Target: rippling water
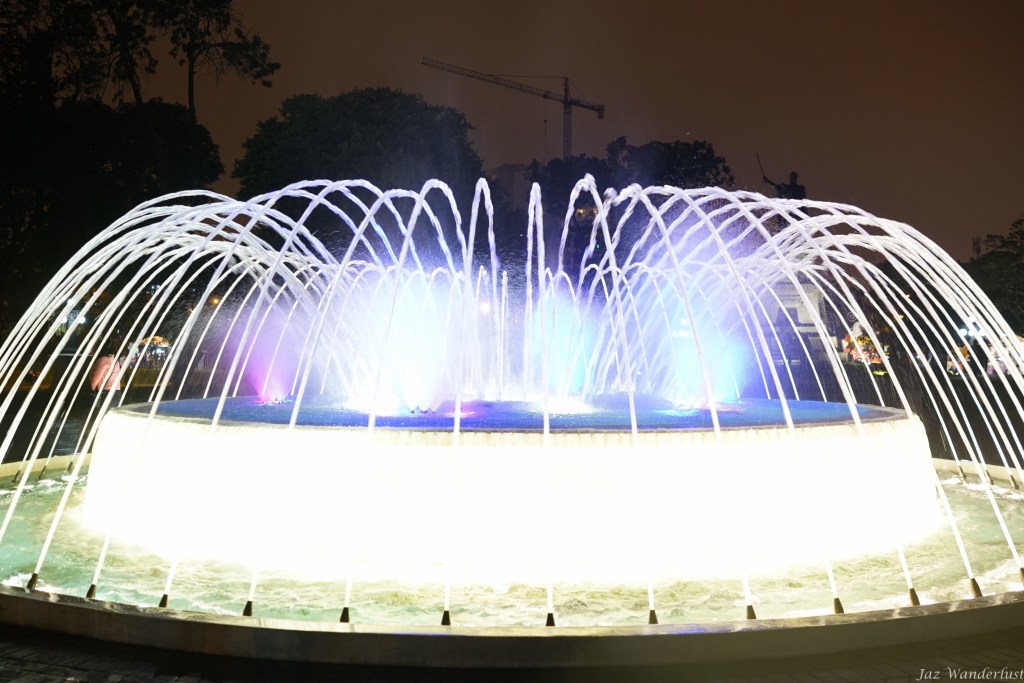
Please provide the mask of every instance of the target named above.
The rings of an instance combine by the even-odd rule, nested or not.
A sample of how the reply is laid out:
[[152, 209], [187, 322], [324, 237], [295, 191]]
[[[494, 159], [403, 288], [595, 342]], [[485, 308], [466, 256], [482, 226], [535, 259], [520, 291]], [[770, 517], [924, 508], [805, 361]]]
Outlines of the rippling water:
[[[985, 594], [1021, 589], [1019, 572], [983, 488], [949, 479], [944, 484], [976, 576]], [[445, 587], [440, 583], [412, 584], [368, 580], [356, 574], [352, 583], [351, 621], [380, 624], [437, 625], [443, 608]], [[57, 477], [34, 481], [25, 492], [0, 547], [0, 563], [5, 584], [23, 586], [31, 575], [66, 481]], [[547, 610], [545, 585], [515, 585], [485, 586], [455, 584], [451, 590], [451, 611], [454, 624], [470, 626], [543, 625]], [[340, 573], [337, 577], [308, 578], [281, 574], [260, 574], [254, 602], [256, 616], [337, 622], [343, 604], [347, 578]], [[195, 558], [179, 558], [169, 604], [174, 608], [220, 614], [240, 614], [248, 597], [252, 568]], [[84, 485], [73, 488], [69, 510], [59, 527], [40, 576], [40, 590], [83, 596], [91, 582], [103, 541], [102, 535], [84, 528], [78, 520]], [[634, 625], [646, 623], [648, 606], [646, 585], [587, 585], [556, 583], [553, 591], [559, 625]], [[745, 605], [738, 576], [709, 580], [663, 581], [654, 585], [656, 606], [661, 623], [715, 622], [743, 618]], [[755, 608], [760, 618], [805, 616], [832, 613], [832, 597], [824, 567], [789, 567], [772, 574], [750, 576]], [[148, 606], [157, 605], [163, 592], [171, 561], [113, 540], [96, 592], [99, 599]], [[908, 605], [906, 587], [895, 550], [888, 554], [835, 563], [836, 582], [847, 613]], [[925, 604], [970, 597], [966, 571], [948, 526], [904, 549], [916, 589]], [[1014, 541], [1024, 539], [1024, 494], [996, 488], [995, 498]], [[10, 487], [0, 492], [0, 505], [5, 512], [11, 493]], [[330, 537], [331, 526], [325, 524], [324, 543], [341, 542]], [[871, 492], [863, 492], [864, 504], [869, 504]]]

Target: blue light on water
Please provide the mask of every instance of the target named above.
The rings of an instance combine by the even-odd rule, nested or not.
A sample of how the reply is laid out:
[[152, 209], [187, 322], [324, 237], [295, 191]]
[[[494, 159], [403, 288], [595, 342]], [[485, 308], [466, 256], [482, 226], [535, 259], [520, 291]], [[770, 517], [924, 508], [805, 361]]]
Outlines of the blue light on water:
[[[463, 403], [460, 428], [465, 431], [542, 431], [543, 413], [539, 403], [521, 401], [473, 401]], [[551, 431], [626, 431], [630, 429], [630, 414], [620, 406], [626, 400], [623, 395], [596, 398], [589, 412], [553, 413], [549, 417]], [[707, 409], [679, 409], [656, 399], [638, 396], [637, 423], [641, 431], [712, 429], [711, 412]], [[716, 406], [722, 429], [785, 426], [785, 421], [779, 401], [757, 399]], [[289, 424], [294, 406], [291, 401], [268, 403], [249, 398], [233, 398], [226, 401], [221, 420], [229, 422]], [[376, 416], [376, 427], [432, 431], [452, 431], [454, 424], [452, 406], [442, 405], [435, 411], [414, 411]], [[332, 404], [303, 403], [296, 424], [302, 426], [365, 427], [369, 418], [365, 413]], [[850, 408], [847, 404], [813, 401], [789, 401], [795, 425], [803, 425], [851, 422]], [[217, 399], [195, 399], [160, 404], [158, 415], [187, 418], [212, 418]], [[855, 409], [862, 421], [892, 417], [893, 410], [858, 404]]]

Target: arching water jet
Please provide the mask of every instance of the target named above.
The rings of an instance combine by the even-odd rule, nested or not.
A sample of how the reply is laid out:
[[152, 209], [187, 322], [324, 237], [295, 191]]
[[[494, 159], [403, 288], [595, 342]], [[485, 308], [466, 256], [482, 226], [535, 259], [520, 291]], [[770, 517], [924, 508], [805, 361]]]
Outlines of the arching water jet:
[[[573, 192], [599, 207], [589, 228], [546, 231], [539, 189], [533, 192], [523, 263], [499, 262], [487, 185], [478, 185], [467, 227], [448, 188], [433, 180], [420, 191], [382, 191], [362, 181], [302, 183], [243, 202], [207, 193], [182, 193], [142, 205], [96, 237], [58, 274], [0, 348], [5, 457], [30, 472], [57, 451], [69, 411], [82, 415], [75, 458], [29, 580], [47, 587], [47, 558], [61, 525], [80, 525], [96, 538], [83, 593], [104, 596], [109, 550], [134, 543], [161, 557], [160, 602], [172, 604], [184, 588], [180, 562], [219, 556], [246, 568], [244, 611], [259, 613], [261, 581], [275, 570], [328, 578], [338, 588], [332, 622], [359, 612], [359, 588], [380, 580], [434, 588], [443, 618], [458, 624], [461, 586], [534, 586], [546, 593], [536, 604], [553, 618], [561, 586], [596, 582], [638, 588], [648, 621], [686, 620], [686, 609], [654, 612], [660, 589], [723, 580], [738, 602], [722, 619], [773, 611], [757, 588], [798, 567], [818, 574], [831, 595], [816, 608], [841, 612], [872, 600], [841, 600], [851, 557], [888, 557], [907, 592], [872, 599], [914, 602], [929, 573], [912, 552], [923, 536], [945, 533], [964, 593], [981, 591], [958, 518], [929, 456], [940, 455], [980, 478], [1012, 572], [1021, 572], [1013, 531], [988, 477], [990, 464], [1020, 480], [1021, 345], [994, 308], [954, 261], [913, 229], [838, 203], [770, 200], [756, 193], [635, 187], [603, 195], [588, 177]], [[94, 355], [112, 343], [123, 352], [122, 392], [88, 396], [82, 389]], [[985, 329], [986, 353], [1005, 359], [998, 372], [988, 374], [976, 348], [957, 378], [943, 369], [945, 358], [963, 358], [963, 322]], [[303, 223], [312, 215], [329, 216], [344, 237], [328, 249]], [[0, 528], [0, 550], [30, 485], [20, 477]], [[94, 322], [69, 334], [61, 322], [79, 314]], [[148, 339], [170, 339], [165, 356], [154, 361]], [[65, 519], [86, 470], [85, 501]]]

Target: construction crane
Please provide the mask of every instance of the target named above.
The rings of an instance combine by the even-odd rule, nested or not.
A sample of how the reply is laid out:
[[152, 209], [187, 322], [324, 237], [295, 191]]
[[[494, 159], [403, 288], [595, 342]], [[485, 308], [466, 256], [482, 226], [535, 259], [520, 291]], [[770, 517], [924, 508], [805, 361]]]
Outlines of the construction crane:
[[591, 110], [596, 112], [599, 120], [604, 118], [605, 106], [570, 97], [569, 81], [568, 77], [563, 77], [563, 94], [535, 87], [495, 75], [488, 74], [449, 64], [425, 57], [420, 64], [430, 67], [535, 95], [543, 98], [561, 102], [563, 106], [563, 160], [572, 157], [572, 107], [578, 107]]

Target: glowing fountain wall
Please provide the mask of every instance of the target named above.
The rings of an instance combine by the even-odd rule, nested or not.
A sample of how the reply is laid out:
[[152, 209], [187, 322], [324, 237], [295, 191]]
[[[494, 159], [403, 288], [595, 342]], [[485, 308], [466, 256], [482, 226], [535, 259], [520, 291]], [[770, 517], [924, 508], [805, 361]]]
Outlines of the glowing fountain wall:
[[898, 414], [866, 423], [777, 428], [642, 433], [634, 446], [628, 433], [552, 433], [546, 442], [540, 433], [466, 432], [454, 447], [451, 433], [306, 427], [227, 423], [215, 427], [193, 420], [148, 416], [124, 409], [107, 415], [92, 459], [85, 510], [86, 524], [169, 557], [225, 557], [262, 570], [281, 570], [324, 577], [393, 578], [412, 581], [541, 582], [548, 580], [636, 582], [658, 579], [778, 572], [790, 564], [817, 564], [872, 553], [885, 554], [932, 531], [942, 521], [923, 427], [917, 419]]

